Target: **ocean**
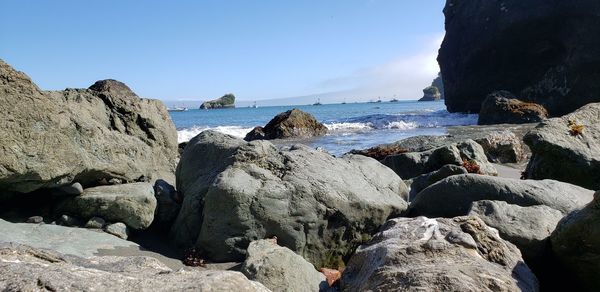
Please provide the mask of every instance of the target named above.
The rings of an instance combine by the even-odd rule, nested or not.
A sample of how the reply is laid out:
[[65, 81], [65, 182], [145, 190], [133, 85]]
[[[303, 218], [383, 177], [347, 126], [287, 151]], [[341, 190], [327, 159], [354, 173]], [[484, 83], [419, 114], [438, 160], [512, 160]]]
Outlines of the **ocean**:
[[242, 138], [256, 126], [263, 126], [277, 114], [295, 108], [310, 113], [329, 128], [329, 132], [326, 136], [305, 140], [292, 141], [315, 147], [321, 147], [335, 155], [340, 155], [354, 149], [362, 149], [381, 144], [394, 142], [408, 137], [420, 135], [445, 135], [449, 126], [472, 125], [477, 124], [477, 114], [448, 113], [445, 108], [444, 101], [425, 102], [407, 101], [397, 102], [329, 104], [319, 105], [275, 106], [252, 108], [247, 107], [241, 108], [210, 110], [191, 109], [184, 112], [170, 112], [172, 119], [176, 126], [178, 133], [178, 142], [188, 141], [201, 132], [210, 129]]

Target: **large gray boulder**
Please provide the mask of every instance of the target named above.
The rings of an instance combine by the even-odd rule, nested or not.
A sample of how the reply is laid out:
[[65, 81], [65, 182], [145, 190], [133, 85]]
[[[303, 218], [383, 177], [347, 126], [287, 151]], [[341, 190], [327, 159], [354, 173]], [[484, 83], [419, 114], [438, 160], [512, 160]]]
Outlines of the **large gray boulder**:
[[544, 107], [538, 104], [529, 102], [524, 102], [516, 98], [512, 93], [505, 91], [499, 91], [489, 94], [483, 102], [479, 113], [478, 122], [479, 125], [501, 124], [519, 124], [540, 122], [544, 119], [548, 118], [548, 113]]
[[93, 217], [100, 217], [110, 222], [123, 222], [131, 228], [140, 230], [149, 227], [153, 220], [157, 203], [152, 185], [148, 183], [133, 183], [129, 184], [101, 186], [85, 189], [83, 194], [63, 200], [56, 207], [57, 213], [62, 214], [66, 213], [78, 218], [87, 220]]
[[42, 188], [52, 188], [79, 182], [85, 187], [98, 185], [100, 181], [114, 178], [126, 182], [146, 181], [162, 178], [172, 181], [177, 159], [177, 133], [164, 105], [158, 100], [141, 99], [112, 81], [101, 82], [90, 89], [71, 89], [49, 92], [40, 90], [24, 73], [18, 72], [0, 59], [0, 118], [0, 186], [0, 201], [10, 194], [29, 193]]
[[576, 278], [578, 282], [591, 291], [596, 291], [600, 290], [600, 279], [598, 275], [600, 272], [600, 192], [596, 192], [594, 196], [594, 200], [581, 210], [575, 211], [570, 214], [561, 220], [551, 237], [552, 251], [569, 273]]
[[489, 162], [485, 153], [482, 147], [474, 141], [470, 139], [462, 142], [453, 143], [437, 148], [421, 152], [408, 152], [385, 157], [381, 162], [393, 170], [404, 179], [408, 179], [437, 170], [446, 165], [450, 164], [459, 166], [463, 165], [465, 161], [474, 162], [479, 166], [480, 174], [493, 175], [497, 175], [497, 172], [493, 165]]
[[249, 279], [259, 282], [268, 288], [273, 291], [296, 291], [300, 292], [309, 291], [318, 291], [322, 288], [327, 289], [327, 283], [324, 274], [317, 271], [313, 265], [297, 254], [287, 248], [277, 245], [276, 240], [270, 239], [266, 240], [260, 240], [250, 243], [247, 253], [248, 255], [241, 268], [241, 272], [246, 275]]
[[527, 157], [527, 151], [526, 147], [520, 138], [514, 133], [510, 131], [496, 131], [490, 132], [487, 135], [475, 138], [474, 139], [483, 149], [490, 162], [499, 163], [519, 163], [524, 161]]
[[518, 249], [513, 245], [501, 239], [495, 230], [486, 226], [481, 220], [475, 217], [459, 217], [451, 219], [429, 219], [425, 217], [416, 218], [398, 218], [389, 220], [373, 238], [370, 242], [359, 247], [350, 260], [342, 276], [340, 288], [344, 291], [538, 291], [538, 284], [535, 276], [524, 262]]
[[147, 257], [125, 257], [111, 256], [82, 258], [63, 254], [47, 250], [43, 250], [21, 245], [5, 245], [0, 245], [0, 290], [5, 291], [224, 291], [265, 292], [270, 291], [259, 283], [248, 280], [242, 273], [230, 271], [213, 271], [193, 269], [174, 271], [155, 259]]
[[259, 140], [265, 140], [291, 138], [308, 138], [326, 135], [328, 128], [321, 123], [312, 115], [303, 111], [294, 108], [294, 109], [281, 113], [276, 116], [263, 127], [257, 127], [247, 134], [245, 138], [246, 141]]
[[420, 192], [424, 189], [433, 184], [443, 179], [453, 175], [467, 174], [467, 171], [464, 167], [455, 165], [445, 165], [439, 169], [430, 173], [425, 174], [418, 176], [414, 178], [410, 181], [410, 200], [416, 196]]
[[593, 191], [566, 183], [550, 180], [534, 181], [503, 178], [468, 174], [451, 176], [432, 185], [420, 192], [411, 202], [409, 213], [414, 216], [420, 215], [431, 217], [451, 217], [467, 215], [473, 202], [484, 200], [504, 201], [508, 203], [525, 207], [529, 206], [544, 205], [559, 211], [564, 214], [582, 207], [593, 199]]
[[554, 179], [571, 183], [595, 190], [600, 189], [600, 103], [593, 103], [585, 106], [571, 114], [558, 118], [550, 119], [541, 123], [523, 138], [532, 151], [532, 156], [526, 170], [526, 177], [534, 179]]
[[172, 229], [172, 235], [179, 246], [186, 247], [193, 245], [201, 248], [209, 259], [216, 261], [229, 261], [244, 260], [249, 242], [256, 240], [276, 236], [280, 244], [301, 255], [317, 267], [335, 267], [359, 245], [369, 238], [389, 216], [401, 214], [407, 207], [406, 198], [408, 191], [404, 182], [389, 169], [369, 157], [351, 155], [340, 158], [300, 145], [278, 149], [268, 141], [253, 141], [248, 143], [234, 137], [206, 130], [191, 140], [186, 147], [178, 167], [177, 178], [178, 190], [184, 197], [181, 211]]
[[506, 90], [514, 93], [525, 101], [538, 103], [545, 107], [552, 116], [559, 116], [571, 112], [588, 103], [600, 101], [600, 38], [594, 37], [600, 34], [599, 16], [600, 12], [600, 2], [595, 0], [512, 0], [494, 1], [478, 0], [472, 1], [448, 0], [444, 9], [446, 34], [440, 49], [438, 59], [443, 79], [447, 109], [451, 112], [478, 112], [486, 95], [497, 90]]
[[530, 206], [524, 207], [507, 203], [502, 201], [494, 201], [484, 200], [475, 202], [471, 205], [471, 209], [469, 215], [480, 217], [487, 225], [498, 230], [501, 237], [517, 246], [526, 260], [538, 261], [544, 257], [548, 249], [549, 237], [556, 227], [559, 221], [563, 218], [564, 214], [559, 211], [543, 205]]

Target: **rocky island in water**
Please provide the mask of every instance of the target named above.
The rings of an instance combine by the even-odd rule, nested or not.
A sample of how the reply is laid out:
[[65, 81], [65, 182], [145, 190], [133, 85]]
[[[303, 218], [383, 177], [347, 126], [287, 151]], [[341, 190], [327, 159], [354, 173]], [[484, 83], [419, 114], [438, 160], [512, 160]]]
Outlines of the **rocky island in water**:
[[[259, 125], [243, 139], [215, 131], [203, 131], [185, 144], [178, 145], [176, 128], [162, 101], [141, 98], [124, 83], [112, 79], [96, 81], [90, 87], [50, 91], [39, 88], [28, 76], [0, 59], [0, 291], [499, 291], [600, 291], [600, 2], [588, 0], [474, 1], [446, 0], [446, 36], [439, 52], [440, 78], [424, 91], [426, 100], [444, 99], [449, 111], [479, 113], [479, 125], [452, 127], [444, 136], [417, 136], [336, 156], [293, 140], [325, 136], [329, 129], [309, 113], [296, 109], [276, 115], [266, 126]], [[201, 109], [234, 108], [235, 96], [231, 94], [202, 104]]]

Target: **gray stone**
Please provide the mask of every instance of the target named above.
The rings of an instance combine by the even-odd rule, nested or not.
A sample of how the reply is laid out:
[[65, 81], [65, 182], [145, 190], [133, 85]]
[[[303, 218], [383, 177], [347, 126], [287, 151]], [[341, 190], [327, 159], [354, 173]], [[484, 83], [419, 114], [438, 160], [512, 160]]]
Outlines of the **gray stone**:
[[370, 237], [389, 216], [398, 215], [408, 207], [404, 199], [408, 193], [407, 187], [398, 176], [375, 160], [363, 156], [351, 155], [340, 158], [300, 145], [278, 149], [268, 141], [253, 141], [248, 143], [234, 137], [207, 130], [190, 141], [183, 154], [177, 171], [177, 188], [184, 198], [181, 210], [171, 231], [176, 243], [184, 248], [194, 245], [205, 251], [208, 258], [215, 261], [229, 261], [244, 260], [248, 243], [255, 240], [276, 236], [280, 244], [301, 255], [317, 267], [335, 267], [361, 243]]
[[177, 133], [165, 107], [160, 101], [143, 99], [119, 90], [104, 90], [102, 85], [91, 89], [69, 89], [62, 91], [41, 91], [24, 73], [18, 72], [0, 59], [0, 112], [4, 113], [0, 118], [0, 186], [2, 191], [1, 199], [46, 188], [52, 189], [78, 182], [85, 186], [95, 186], [103, 179], [117, 178], [125, 182], [133, 182], [161, 178], [172, 181], [177, 159]]
[[495, 132], [491, 132], [485, 136], [473, 139], [480, 145], [481, 145], [489, 161], [496, 163], [519, 163], [524, 161], [527, 157], [525, 146], [521, 140], [513, 132], [507, 131], [497, 131]]
[[104, 231], [108, 233], [116, 236], [123, 239], [127, 239], [129, 235], [129, 231], [127, 226], [123, 223], [119, 222], [111, 224], [110, 224], [105, 227]]
[[105, 220], [99, 217], [94, 217], [90, 219], [89, 219], [87, 223], [85, 224], [85, 228], [100, 229], [102, 229], [106, 223]]
[[179, 195], [174, 186], [163, 180], [157, 180], [154, 185], [154, 195], [157, 201], [157, 205], [154, 216], [154, 223], [158, 224], [164, 227], [169, 227], [173, 223], [177, 216], [181, 207]]
[[478, 122], [479, 125], [501, 124], [513, 124], [536, 123], [548, 118], [548, 113], [544, 107], [536, 103], [524, 102], [516, 98], [512, 93], [505, 91], [498, 91], [490, 94], [484, 99], [479, 113]]
[[83, 189], [82, 185], [78, 182], [68, 185], [57, 188], [57, 191], [61, 193], [61, 194], [73, 196], [79, 195], [83, 193]]
[[66, 199], [59, 203], [56, 208], [59, 213], [68, 213], [81, 218], [90, 218], [96, 216], [101, 217], [111, 222], [123, 222], [133, 229], [144, 229], [150, 226], [153, 220], [156, 207], [156, 199], [154, 196], [154, 191], [151, 184], [147, 183], [132, 183], [130, 184], [102, 186], [85, 189], [82, 195]]
[[501, 239], [495, 230], [488, 227], [478, 217], [459, 217], [451, 219], [429, 219], [425, 217], [416, 218], [398, 218], [389, 220], [367, 244], [360, 246], [350, 260], [342, 276], [341, 283], [341, 291], [538, 291], [537, 279], [524, 262], [518, 249], [512, 244]]
[[211, 271], [195, 269], [174, 271], [155, 259], [148, 257], [119, 257], [111, 256], [82, 258], [20, 245], [0, 245], [0, 290], [5, 291], [161, 291], [216, 291], [265, 292], [270, 291], [259, 283], [248, 280], [242, 273], [230, 271]]
[[263, 127], [257, 127], [247, 134], [245, 138], [246, 141], [259, 140], [266, 140], [290, 138], [307, 138], [321, 136], [325, 135], [328, 131], [327, 127], [315, 119], [313, 115], [294, 108], [294, 109], [278, 114]]
[[437, 148], [421, 152], [409, 152], [388, 156], [382, 160], [383, 164], [389, 167], [401, 177], [405, 179], [411, 178], [437, 170], [446, 165], [450, 164], [462, 166], [464, 161], [474, 161], [480, 168], [480, 174], [497, 175], [497, 172], [493, 165], [489, 162], [481, 146], [472, 140], [467, 140], [463, 142], [454, 143]]
[[419, 215], [431, 217], [454, 217], [468, 214], [472, 203], [476, 201], [486, 200], [503, 201], [508, 203], [525, 207], [539, 205], [545, 205], [565, 214], [569, 212], [582, 207], [593, 199], [593, 191], [569, 184], [551, 180], [544, 180], [540, 181], [512, 179], [468, 174], [451, 176], [432, 185], [420, 192], [411, 202], [409, 213], [414, 216]]
[[600, 272], [600, 191], [595, 193], [594, 200], [582, 209], [573, 212], [561, 220], [557, 227], [551, 236], [551, 244], [553, 252], [572, 277], [575, 277], [577, 281], [590, 291], [596, 291], [600, 290], [600, 279], [598, 275]]
[[259, 282], [268, 288], [273, 291], [319, 291], [321, 287], [325, 289], [328, 287], [324, 275], [316, 270], [314, 266], [308, 262], [303, 258], [289, 249], [278, 245], [274, 240], [260, 240], [250, 243], [247, 252], [247, 257], [241, 268], [241, 272], [245, 274], [249, 279]]
[[59, 225], [70, 227], [78, 227], [82, 225], [82, 222], [78, 219], [72, 216], [71, 216], [64, 214], [63, 213], [56, 221], [56, 223]]
[[421, 191], [431, 185], [445, 178], [453, 175], [466, 174], [468, 173], [464, 167], [455, 165], [445, 165], [439, 169], [430, 173], [421, 175], [416, 177], [412, 179], [410, 186], [410, 196], [411, 200]]
[[29, 217], [26, 221], [26, 223], [32, 223], [37, 224], [45, 222], [42, 216], [31, 216], [33, 217]]
[[556, 227], [558, 223], [564, 216], [560, 211], [542, 205], [523, 207], [506, 203], [502, 201], [484, 201], [473, 202], [469, 215], [478, 216], [489, 226], [498, 230], [502, 238], [509, 241], [517, 246], [520, 250], [524, 257], [528, 262], [542, 259], [545, 255], [548, 249], [549, 237]]
[[[532, 157], [525, 172], [528, 178], [537, 179], [553, 179], [567, 182], [596, 190], [600, 189], [600, 103], [593, 103], [585, 106], [571, 114], [558, 118], [550, 119], [540, 124], [523, 138], [531, 149]], [[583, 126], [582, 133], [578, 133], [573, 131], [577, 125]]]

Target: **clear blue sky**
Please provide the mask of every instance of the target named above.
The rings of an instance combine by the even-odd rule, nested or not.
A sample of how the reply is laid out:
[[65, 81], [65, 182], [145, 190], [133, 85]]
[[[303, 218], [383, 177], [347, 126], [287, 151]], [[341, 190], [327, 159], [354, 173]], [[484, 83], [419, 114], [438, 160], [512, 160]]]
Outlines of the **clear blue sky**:
[[126, 83], [141, 96], [170, 100], [214, 98], [231, 91], [242, 100], [256, 100], [341, 92], [365, 97], [398, 92], [401, 99], [420, 94], [420, 89], [433, 78], [435, 52], [443, 35], [443, 0], [321, 0], [287, 1], [281, 0], [141, 1], [116, 0], [106, 1], [58, 0], [49, 1], [1, 0], [0, 5], [0, 57], [19, 70], [24, 71], [43, 89], [63, 89], [67, 87], [87, 87], [99, 79], [114, 78]]

